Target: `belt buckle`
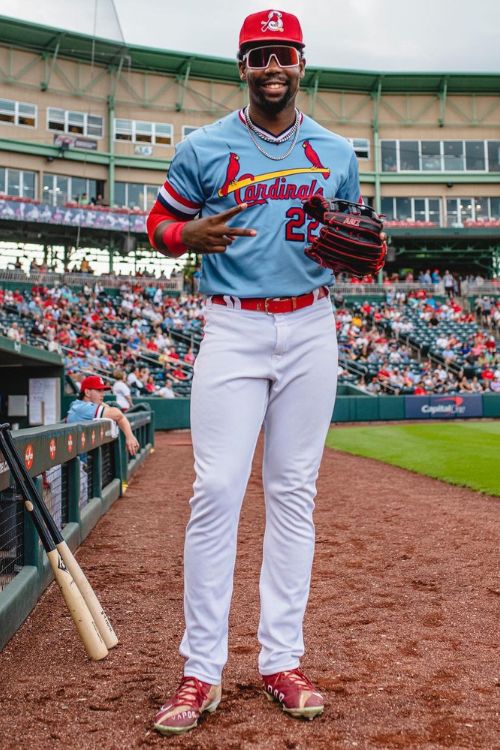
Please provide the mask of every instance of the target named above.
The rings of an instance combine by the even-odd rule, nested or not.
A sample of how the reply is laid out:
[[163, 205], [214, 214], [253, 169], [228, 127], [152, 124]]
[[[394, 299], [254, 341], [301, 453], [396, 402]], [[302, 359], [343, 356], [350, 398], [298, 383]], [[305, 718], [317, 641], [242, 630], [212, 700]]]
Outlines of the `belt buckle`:
[[269, 303], [270, 303], [274, 301], [279, 300], [279, 298], [265, 298], [264, 301], [264, 312], [267, 314], [274, 314], [269, 311]]
[[264, 311], [268, 314], [274, 314], [269, 311], [269, 304], [272, 302], [280, 302], [291, 301], [292, 307], [292, 311], [295, 311], [297, 308], [297, 296], [292, 296], [294, 297], [284, 298], [279, 297], [273, 298], [264, 298]]

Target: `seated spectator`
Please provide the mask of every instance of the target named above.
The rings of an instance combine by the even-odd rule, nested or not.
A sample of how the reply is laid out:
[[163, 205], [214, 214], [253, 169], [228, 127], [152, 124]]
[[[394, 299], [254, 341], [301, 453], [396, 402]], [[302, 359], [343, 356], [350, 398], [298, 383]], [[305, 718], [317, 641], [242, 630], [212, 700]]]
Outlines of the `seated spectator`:
[[179, 366], [172, 371], [172, 375], [175, 379], [180, 380], [185, 380], [189, 377], [185, 370], [184, 370]]
[[483, 392], [483, 388], [480, 382], [479, 381], [477, 376], [473, 376], [470, 383], [470, 389], [472, 393], [479, 393]]
[[24, 334], [23, 330], [19, 327], [18, 323], [13, 321], [7, 331], [7, 337], [11, 340], [15, 342], [20, 342], [24, 339]]
[[168, 399], [175, 398], [175, 394], [173, 390], [172, 383], [168, 379], [162, 387], [158, 387], [156, 391], [156, 395]]
[[490, 383], [489, 386], [490, 391], [494, 392], [495, 393], [500, 393], [500, 372], [499, 372]]
[[154, 395], [156, 390], [156, 387], [153, 376], [149, 375], [146, 381], [145, 385], [145, 389], [146, 393], [150, 395]]
[[188, 352], [186, 353], [184, 357], [184, 361], [189, 364], [194, 364], [195, 358], [192, 348], [189, 348]]
[[494, 379], [495, 375], [494, 371], [488, 366], [486, 366], [482, 371], [481, 373], [481, 377], [483, 381], [491, 381]]
[[37, 317], [33, 322], [30, 333], [34, 336], [45, 336], [45, 326], [41, 318]]
[[115, 370], [114, 373], [115, 382], [112, 387], [112, 391], [121, 410], [125, 412], [132, 407], [133, 403], [131, 395], [131, 391], [128, 385], [125, 381], [125, 373], [121, 370]]
[[378, 377], [376, 375], [372, 380], [366, 387], [366, 391], [374, 395], [379, 395], [382, 391], [382, 386], [380, 381]]
[[145, 395], [145, 385], [141, 378], [141, 369], [137, 366], [132, 370], [127, 377], [127, 384], [133, 392], [134, 390], [137, 395]]
[[92, 375], [85, 378], [81, 381], [78, 398], [71, 403], [66, 422], [71, 423], [103, 418], [113, 420], [124, 434], [128, 452], [135, 456], [140, 446], [132, 431], [131, 424], [119, 408], [103, 405], [104, 391], [110, 389], [99, 376]]

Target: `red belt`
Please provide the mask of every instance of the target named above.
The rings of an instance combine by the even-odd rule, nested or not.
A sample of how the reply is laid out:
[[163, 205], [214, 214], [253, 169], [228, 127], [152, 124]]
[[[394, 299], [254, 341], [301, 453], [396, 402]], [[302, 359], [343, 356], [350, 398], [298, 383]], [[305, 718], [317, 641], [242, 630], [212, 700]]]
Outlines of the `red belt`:
[[312, 305], [316, 300], [328, 296], [330, 292], [328, 287], [320, 287], [317, 294], [312, 292], [297, 296], [292, 297], [262, 298], [236, 298], [231, 296], [227, 296], [227, 300], [238, 300], [238, 305], [234, 304], [228, 303], [223, 295], [214, 295], [210, 298], [212, 303], [232, 307], [237, 307], [246, 310], [253, 310], [272, 314], [292, 312]]

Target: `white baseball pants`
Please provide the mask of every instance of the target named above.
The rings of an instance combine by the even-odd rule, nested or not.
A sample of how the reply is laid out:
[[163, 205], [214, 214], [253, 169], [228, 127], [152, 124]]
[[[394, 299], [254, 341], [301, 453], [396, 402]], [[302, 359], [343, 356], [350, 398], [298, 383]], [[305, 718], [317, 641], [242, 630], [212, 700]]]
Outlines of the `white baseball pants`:
[[292, 313], [270, 314], [207, 304], [205, 335], [195, 365], [191, 402], [191, 424], [196, 476], [185, 543], [185, 631], [179, 652], [186, 658], [184, 674], [218, 685], [228, 654], [228, 618], [232, 592], [239, 516], [259, 432], [264, 427], [263, 481], [265, 496], [266, 522], [260, 583], [261, 612], [258, 636], [261, 646], [258, 668], [263, 675], [296, 668], [304, 651], [302, 625], [309, 592], [314, 546], [313, 516], [316, 481], [335, 401], [337, 372], [337, 341], [330, 299], [326, 296], [308, 307]]

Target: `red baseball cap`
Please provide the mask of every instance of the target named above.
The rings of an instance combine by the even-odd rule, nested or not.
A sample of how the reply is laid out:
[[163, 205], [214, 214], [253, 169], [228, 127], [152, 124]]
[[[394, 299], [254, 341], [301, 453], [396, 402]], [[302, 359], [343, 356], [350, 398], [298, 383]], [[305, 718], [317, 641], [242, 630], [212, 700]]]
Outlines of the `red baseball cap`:
[[112, 388], [110, 386], [105, 384], [101, 377], [93, 375], [95, 376], [89, 376], [83, 379], [81, 382], [80, 388], [81, 392], [92, 389], [97, 390], [109, 390]]
[[302, 31], [299, 20], [295, 15], [279, 10], [263, 10], [246, 17], [241, 28], [239, 38], [239, 47], [256, 42], [277, 42], [292, 43], [304, 47]]

